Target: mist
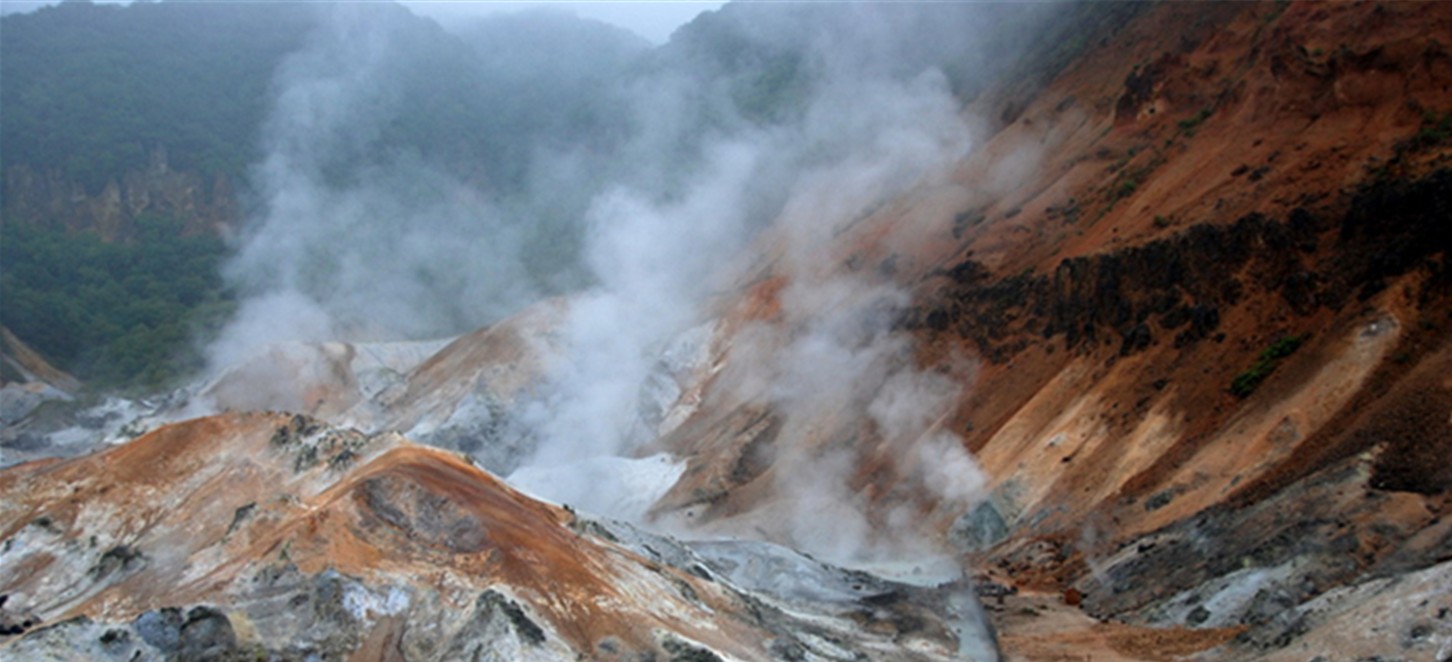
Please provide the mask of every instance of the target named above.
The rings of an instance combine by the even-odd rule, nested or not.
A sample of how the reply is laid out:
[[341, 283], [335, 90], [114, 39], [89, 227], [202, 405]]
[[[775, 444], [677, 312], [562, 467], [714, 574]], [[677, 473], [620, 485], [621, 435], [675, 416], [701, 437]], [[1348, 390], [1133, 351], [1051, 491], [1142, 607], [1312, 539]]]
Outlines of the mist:
[[[467, 43], [395, 6], [342, 4], [321, 6], [317, 25], [304, 48], [288, 57], [274, 76], [272, 109], [262, 131], [264, 159], [251, 169], [252, 214], [225, 275], [245, 296], [238, 315], [210, 351], [214, 367], [230, 366], [275, 342], [382, 341], [452, 336], [498, 320], [547, 295], [578, 287], [584, 278], [576, 253], [582, 240], [578, 215], [593, 187], [585, 171], [595, 163], [577, 154], [589, 141], [558, 145], [580, 131], [606, 132], [595, 117], [561, 101], [567, 90], [589, 93], [586, 79], [611, 73], [643, 46], [627, 34], [607, 32], [591, 41], [599, 48], [531, 66], [488, 59], [502, 46], [471, 48]], [[549, 13], [507, 20], [547, 28], [559, 21]], [[459, 78], [430, 82], [442, 74]]]
[[[867, 500], [853, 474], [864, 450], [837, 433], [866, 425], [935, 504], [964, 511], [982, 497], [984, 479], [960, 440], [942, 427], [963, 383], [915, 367], [911, 337], [894, 329], [910, 292], [880, 271], [845, 269], [833, 241], [895, 196], [940, 177], [974, 148], [964, 97], [999, 70], [990, 51], [1003, 48], [1002, 14], [1020, 27], [1046, 14], [1043, 9], [974, 5], [731, 6], [686, 25], [668, 45], [650, 50], [627, 35], [584, 29], [553, 13], [504, 17], [451, 35], [394, 7], [327, 5], [309, 42], [278, 69], [262, 159], [253, 169], [254, 214], [225, 273], [245, 296], [237, 315], [208, 350], [217, 371], [281, 343], [442, 338], [494, 323], [546, 297], [563, 296], [567, 310], [544, 375], [509, 413], [509, 426], [522, 454], [496, 469], [535, 495], [639, 523], [685, 468], [683, 461], [661, 454], [641, 457], [661, 430], [640, 404], [655, 385], [670, 381], [671, 360], [697, 361], [710, 344], [714, 302], [769, 268], [786, 278], [782, 319], [742, 330], [730, 352], [730, 396], [764, 399], [784, 420], [773, 521], [717, 528], [715, 535], [768, 535], [836, 561], [870, 561], [935, 552], [919, 523], [923, 500], [901, 497], [886, 515]], [[458, 102], [415, 77], [442, 62], [455, 77], [446, 84], [471, 91]], [[574, 45], [553, 61], [545, 36], [554, 28]], [[417, 124], [444, 128], [446, 139], [410, 140]], [[529, 43], [522, 52], [503, 42], [512, 38]], [[910, 237], [926, 228], [897, 227]]]
[[[667, 343], [710, 318], [709, 294], [742, 286], [750, 254], [776, 255], [775, 271], [790, 278], [782, 296], [783, 320], [738, 333], [729, 363], [740, 399], [763, 398], [781, 412], [786, 450], [772, 459], [780, 507], [760, 517], [681, 532], [685, 535], [765, 536], [838, 563], [868, 563], [942, 555], [907, 504], [890, 517], [877, 515], [852, 479], [862, 451], [821, 435], [858, 427], [865, 410], [886, 442], [904, 449], [908, 468], [938, 505], [965, 511], [984, 496], [984, 478], [958, 438], [937, 425], [957, 401], [958, 388], [944, 376], [923, 374], [912, 365], [911, 339], [892, 329], [910, 299], [906, 290], [886, 277], [844, 273], [840, 257], [830, 252], [834, 237], [896, 195], [939, 176], [972, 149], [971, 133], [946, 75], [930, 67], [901, 76], [901, 68], [867, 57], [833, 34], [806, 43], [800, 59], [811, 72], [811, 95], [788, 121], [764, 126], [747, 121], [736, 106], [726, 106], [686, 184], [663, 186], [668, 195], [656, 197], [625, 184], [597, 198], [592, 208], [587, 257], [598, 284], [576, 299], [563, 335], [568, 339], [537, 422], [538, 450], [510, 480], [543, 497], [586, 506], [604, 514], [637, 521], [684, 467], [651, 493], [636, 472], [612, 458], [633, 456], [653, 439], [637, 408]], [[630, 149], [676, 144], [682, 108], [723, 99], [714, 88], [682, 100], [676, 78], [648, 80], [634, 88], [639, 109], [664, 109], [667, 115], [643, 122], [659, 129], [637, 136]], [[664, 457], [642, 458], [642, 471], [659, 470]], [[873, 44], [894, 44], [891, 35], [874, 35]]]
[[276, 342], [410, 338], [483, 321], [532, 294], [518, 262], [517, 237], [503, 224], [490, 203], [450, 174], [411, 154], [389, 155], [380, 162], [354, 165], [405, 101], [397, 88], [386, 81], [397, 55], [398, 29], [369, 9], [330, 5], [306, 48], [286, 59], [274, 81], [277, 96], [262, 135], [266, 159], [254, 167], [252, 177], [259, 208], [225, 273], [248, 296], [214, 348], [213, 359], [218, 366], [236, 363]]

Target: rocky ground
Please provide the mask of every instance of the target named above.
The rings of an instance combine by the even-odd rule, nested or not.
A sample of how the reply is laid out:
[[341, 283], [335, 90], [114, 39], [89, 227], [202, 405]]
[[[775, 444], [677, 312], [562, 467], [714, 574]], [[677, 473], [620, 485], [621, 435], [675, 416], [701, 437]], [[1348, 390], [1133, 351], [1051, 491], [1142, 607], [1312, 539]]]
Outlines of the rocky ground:
[[237, 413], [162, 427], [129, 443], [81, 458], [23, 464], [5, 472], [0, 487], [7, 497], [0, 514], [5, 655], [13, 659], [643, 659], [936, 659], [993, 654], [970, 584], [922, 588], [835, 568], [765, 543], [721, 541], [699, 548], [615, 522], [591, 519], [524, 497], [456, 455], [412, 444], [393, 434], [367, 435], [298, 415]]

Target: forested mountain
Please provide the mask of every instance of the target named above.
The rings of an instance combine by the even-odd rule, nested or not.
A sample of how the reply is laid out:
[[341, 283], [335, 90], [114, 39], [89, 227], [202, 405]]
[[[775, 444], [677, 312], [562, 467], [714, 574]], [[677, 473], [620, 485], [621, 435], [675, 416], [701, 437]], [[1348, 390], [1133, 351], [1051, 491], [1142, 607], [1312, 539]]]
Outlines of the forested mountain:
[[[4, 18], [0, 68], [6, 82], [0, 95], [5, 111], [3, 134], [5, 165], [58, 171], [95, 193], [130, 170], [144, 169], [153, 150], [164, 149], [173, 168], [241, 179], [262, 156], [263, 130], [288, 58], [318, 36], [326, 8], [306, 3], [139, 2], [127, 6], [69, 2]], [[606, 120], [589, 104], [596, 87], [619, 75], [624, 61], [645, 48], [644, 42], [618, 29], [562, 15], [511, 16], [476, 28], [473, 35], [456, 36], [396, 5], [369, 4], [350, 10], [356, 31], [385, 28], [389, 59], [373, 100], [378, 107], [351, 108], [358, 115], [385, 109], [389, 116], [383, 126], [338, 159], [356, 165], [406, 149], [443, 157], [458, 167], [478, 168], [500, 186], [518, 183], [519, 164], [528, 161], [527, 144], [546, 136], [574, 137]], [[573, 45], [572, 54], [548, 53], [558, 42]], [[556, 41], [542, 40], [542, 31], [557, 34]]]
[[197, 361], [189, 343], [200, 316], [224, 317], [228, 299], [218, 268], [225, 253], [221, 237], [194, 222], [202, 194], [187, 189], [207, 181], [241, 182], [260, 154], [259, 131], [268, 110], [273, 74], [286, 55], [299, 47], [318, 19], [314, 8], [298, 2], [261, 6], [244, 3], [137, 3], [127, 6], [69, 2], [0, 20], [0, 148], [5, 177], [0, 272], [0, 320], [56, 362], [104, 385], [156, 385]]
[[5, 110], [0, 133], [5, 168], [23, 165], [41, 171], [56, 170], [94, 193], [128, 171], [145, 169], [151, 151], [165, 148], [174, 168], [238, 177], [259, 157], [258, 131], [267, 112], [273, 72], [286, 55], [299, 47], [316, 22], [316, 8], [305, 3], [237, 3], [143, 2], [126, 5], [68, 2], [31, 13], [6, 16], [0, 24], [4, 39], [0, 41], [0, 105]]
[[[300, 72], [321, 66], [329, 39], [358, 39], [370, 49], [353, 55], [378, 60], [367, 89], [334, 126], [317, 128], [335, 138], [326, 148], [311, 151], [317, 173], [330, 185], [343, 186], [400, 163], [423, 163], [446, 171], [481, 194], [512, 205], [519, 216], [540, 212], [526, 197], [532, 161], [541, 145], [584, 144], [601, 156], [624, 134], [623, 113], [609, 104], [609, 90], [646, 44], [622, 30], [557, 14], [513, 15], [456, 36], [396, 5], [321, 6], [304, 3], [139, 2], [127, 6], [69, 2], [0, 20], [0, 91], [5, 243], [0, 320], [67, 369], [103, 384], [157, 386], [180, 367], [197, 365], [189, 339], [199, 302], [211, 302], [207, 317], [224, 316], [231, 297], [221, 276], [222, 236], [243, 233], [265, 199], [257, 169], [291, 137], [278, 127], [277, 106]], [[589, 191], [576, 191], [554, 215], [575, 223]], [[178, 278], [152, 258], [181, 251], [189, 277]], [[573, 51], [562, 57], [542, 35], [568, 30]], [[150, 316], [122, 312], [121, 308], [149, 309]]]

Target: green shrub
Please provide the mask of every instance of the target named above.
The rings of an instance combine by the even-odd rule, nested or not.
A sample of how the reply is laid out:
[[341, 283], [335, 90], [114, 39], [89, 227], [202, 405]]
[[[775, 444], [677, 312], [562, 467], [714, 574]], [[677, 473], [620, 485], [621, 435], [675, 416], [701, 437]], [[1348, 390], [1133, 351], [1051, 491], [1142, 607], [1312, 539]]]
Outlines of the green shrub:
[[1233, 379], [1229, 389], [1232, 394], [1243, 399], [1252, 394], [1258, 387], [1275, 369], [1281, 360], [1293, 354], [1304, 343], [1305, 335], [1288, 335], [1281, 338], [1262, 351], [1253, 365]]
[[1452, 112], [1439, 113], [1432, 111], [1427, 111], [1423, 116], [1422, 124], [1418, 131], [1411, 139], [1407, 148], [1413, 150], [1428, 148], [1440, 145], [1452, 138]]
[[1181, 132], [1188, 136], [1193, 136], [1199, 125], [1200, 125], [1213, 114], [1213, 107], [1207, 106], [1198, 111], [1195, 115], [1179, 121], [1178, 126]]
[[1260, 360], [1272, 361], [1281, 359], [1289, 356], [1295, 352], [1303, 343], [1305, 338], [1296, 334], [1295, 336], [1285, 336], [1264, 350], [1260, 356]]

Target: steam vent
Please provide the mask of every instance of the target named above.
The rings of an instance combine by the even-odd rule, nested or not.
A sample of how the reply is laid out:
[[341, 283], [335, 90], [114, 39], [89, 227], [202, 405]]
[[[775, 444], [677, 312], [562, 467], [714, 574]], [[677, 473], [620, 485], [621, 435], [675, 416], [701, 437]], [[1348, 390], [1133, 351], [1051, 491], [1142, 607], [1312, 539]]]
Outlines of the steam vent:
[[162, 3], [8, 3], [0, 20], [0, 169], [0, 660], [417, 661], [1452, 660], [1452, 2], [705, 3], [701, 4]]

